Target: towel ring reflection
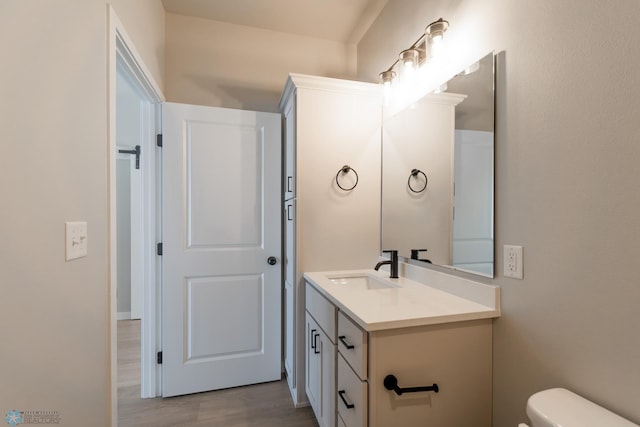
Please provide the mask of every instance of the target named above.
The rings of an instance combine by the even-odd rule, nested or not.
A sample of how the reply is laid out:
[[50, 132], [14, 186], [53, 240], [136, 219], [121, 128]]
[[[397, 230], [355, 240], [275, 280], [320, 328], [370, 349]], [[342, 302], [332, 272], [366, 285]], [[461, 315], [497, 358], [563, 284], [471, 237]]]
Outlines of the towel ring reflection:
[[[410, 190], [415, 193], [420, 193], [424, 191], [427, 187], [428, 181], [427, 175], [422, 171], [418, 169], [412, 169], [407, 182]], [[424, 177], [425, 183], [424, 181], [424, 186], [422, 186], [422, 188], [417, 189], [413, 187], [411, 183], [412, 179], [412, 178], [417, 179], [417, 178], [420, 173]]]
[[[347, 165], [345, 165], [337, 172], [335, 180], [338, 187], [344, 191], [351, 191], [357, 186], [359, 178], [357, 173], [354, 169]], [[340, 183], [339, 178], [342, 173], [344, 175], [350, 172], [351, 170], [355, 175], [355, 182], [352, 187], [347, 188], [343, 187]]]

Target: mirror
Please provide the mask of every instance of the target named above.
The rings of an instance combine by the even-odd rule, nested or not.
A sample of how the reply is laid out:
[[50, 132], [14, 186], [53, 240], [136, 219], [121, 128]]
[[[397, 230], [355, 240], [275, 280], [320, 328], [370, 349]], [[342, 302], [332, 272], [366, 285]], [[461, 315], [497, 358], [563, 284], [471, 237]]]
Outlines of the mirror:
[[494, 274], [494, 55], [490, 53], [449, 80], [438, 93], [429, 93], [409, 107], [383, 120], [382, 214], [381, 243], [384, 250], [397, 249], [399, 254], [412, 264], [423, 265], [430, 263], [490, 277]]

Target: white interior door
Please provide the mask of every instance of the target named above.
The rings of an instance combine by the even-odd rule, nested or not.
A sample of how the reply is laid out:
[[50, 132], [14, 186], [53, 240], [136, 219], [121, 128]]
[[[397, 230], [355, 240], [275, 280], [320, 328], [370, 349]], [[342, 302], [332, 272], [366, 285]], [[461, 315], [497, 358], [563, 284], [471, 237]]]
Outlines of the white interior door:
[[[275, 114], [168, 103], [163, 106], [163, 239], [162, 334], [163, 361], [162, 368], [162, 396], [172, 396], [281, 379], [281, 221], [280, 217], [281, 125], [280, 115]], [[267, 260], [274, 256], [278, 264], [270, 265]]]
[[148, 120], [144, 120], [148, 112], [149, 101], [145, 99], [134, 79], [120, 62], [117, 67], [116, 86], [116, 125], [117, 161], [116, 172], [117, 176], [118, 240], [118, 312], [130, 313], [128, 319], [141, 319], [142, 313], [145, 257], [143, 173], [145, 162], [140, 160], [139, 156], [132, 154], [137, 146], [145, 146], [143, 152], [146, 157], [145, 130]]
[[119, 319], [141, 319], [144, 273], [143, 269], [144, 261], [143, 218], [142, 175], [140, 169], [135, 169], [136, 162], [133, 156], [122, 152], [131, 151], [132, 147], [117, 146], [117, 163], [116, 167], [117, 197], [118, 275], [118, 307]]
[[459, 268], [466, 269], [493, 276], [493, 208], [494, 202], [493, 195], [494, 183], [493, 179], [494, 161], [493, 133], [483, 131], [455, 130], [455, 193], [454, 197], [455, 215], [453, 229], [453, 265]]

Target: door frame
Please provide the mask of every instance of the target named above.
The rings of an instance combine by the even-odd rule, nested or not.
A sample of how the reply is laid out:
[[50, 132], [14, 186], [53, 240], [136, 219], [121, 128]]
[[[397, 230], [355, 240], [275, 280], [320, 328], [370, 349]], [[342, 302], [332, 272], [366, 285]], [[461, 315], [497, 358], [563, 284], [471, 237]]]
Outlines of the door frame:
[[[109, 396], [111, 425], [116, 427], [118, 422], [117, 407], [117, 301], [116, 297], [117, 287], [116, 183], [116, 85], [117, 67], [119, 62], [139, 86], [149, 101], [151, 109], [148, 131], [153, 135], [160, 132], [161, 117], [159, 105], [165, 100], [164, 95], [143, 61], [111, 5], [107, 5], [107, 95], [108, 193], [108, 252], [109, 348], [110, 356], [109, 377], [110, 391]], [[154, 255], [156, 242], [161, 236], [160, 220], [159, 216], [160, 190], [157, 179], [160, 160], [160, 153], [155, 149], [154, 138], [147, 138], [142, 147], [144, 154], [141, 159], [145, 168], [143, 183], [145, 196], [143, 209], [146, 223], [144, 231], [145, 261], [145, 281], [143, 287], [141, 358], [142, 379], [141, 384], [141, 397], [154, 397], [158, 395], [159, 377], [160, 371], [155, 362], [156, 349], [159, 348], [159, 293], [157, 284], [160, 279], [160, 264]]]

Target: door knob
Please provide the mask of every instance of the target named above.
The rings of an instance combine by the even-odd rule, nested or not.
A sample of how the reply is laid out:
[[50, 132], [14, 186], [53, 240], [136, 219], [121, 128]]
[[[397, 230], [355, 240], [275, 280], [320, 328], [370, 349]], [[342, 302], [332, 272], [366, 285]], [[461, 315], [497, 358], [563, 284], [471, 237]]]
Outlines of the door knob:
[[275, 265], [277, 262], [277, 258], [273, 256], [269, 256], [271, 257], [268, 257], [267, 262], [269, 265]]

